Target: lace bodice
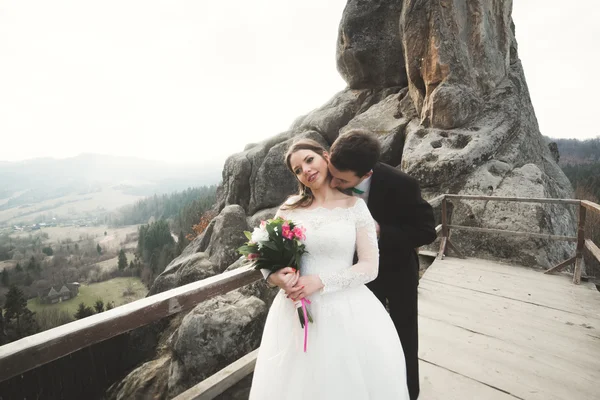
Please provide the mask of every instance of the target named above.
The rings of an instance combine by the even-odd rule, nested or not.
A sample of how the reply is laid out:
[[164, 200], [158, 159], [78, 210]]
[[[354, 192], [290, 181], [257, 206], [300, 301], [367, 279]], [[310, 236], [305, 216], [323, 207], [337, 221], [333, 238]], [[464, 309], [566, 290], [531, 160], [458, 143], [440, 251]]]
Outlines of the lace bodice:
[[[358, 198], [353, 207], [329, 209], [321, 208], [309, 209], [279, 210], [277, 215], [290, 219], [306, 228], [306, 238], [305, 242], [308, 253], [303, 255], [300, 266], [302, 275], [318, 274], [324, 284], [323, 293], [329, 293], [365, 284], [375, 279], [378, 273], [379, 254], [374, 220], [371, 215], [364, 200]], [[355, 250], [358, 256], [358, 262], [353, 264]]]

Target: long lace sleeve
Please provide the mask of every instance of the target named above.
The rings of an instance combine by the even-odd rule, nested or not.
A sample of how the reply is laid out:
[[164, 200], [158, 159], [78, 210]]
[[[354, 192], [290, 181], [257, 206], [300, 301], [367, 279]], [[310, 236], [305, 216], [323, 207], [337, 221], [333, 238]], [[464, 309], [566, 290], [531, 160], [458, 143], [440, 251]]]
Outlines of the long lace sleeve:
[[339, 271], [319, 274], [319, 276], [324, 285], [322, 293], [329, 293], [362, 285], [372, 281], [378, 276], [379, 256], [379, 252], [376, 233], [375, 223], [365, 203], [362, 199], [357, 199], [358, 203], [352, 209], [353, 215], [355, 219], [356, 233], [356, 249], [358, 257], [358, 262], [349, 268], [345, 268]]

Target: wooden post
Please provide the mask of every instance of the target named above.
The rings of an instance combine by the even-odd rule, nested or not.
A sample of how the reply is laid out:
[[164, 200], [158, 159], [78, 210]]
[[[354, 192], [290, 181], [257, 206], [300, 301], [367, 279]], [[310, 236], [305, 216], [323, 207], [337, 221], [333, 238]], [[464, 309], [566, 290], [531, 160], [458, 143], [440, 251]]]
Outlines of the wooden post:
[[466, 259], [466, 258], [463, 254], [458, 248], [458, 247], [451, 242], [449, 238], [447, 240], [447, 245], [451, 250], [455, 252], [458, 257], [462, 259]]
[[550, 274], [561, 271], [561, 270], [570, 265], [575, 263], [576, 261], [576, 257], [574, 256], [563, 262], [545, 271], [544, 274]]
[[442, 229], [442, 235], [440, 243], [440, 248], [438, 254], [437, 259], [443, 259], [446, 249], [448, 237], [447, 209], [447, 200], [445, 195], [442, 200], [441, 207]]
[[586, 212], [586, 208], [580, 204], [579, 211], [579, 215], [577, 237], [576, 257], [575, 266], [573, 277], [573, 284], [580, 284], [582, 270], [583, 254], [583, 250], [585, 242], [585, 234]]

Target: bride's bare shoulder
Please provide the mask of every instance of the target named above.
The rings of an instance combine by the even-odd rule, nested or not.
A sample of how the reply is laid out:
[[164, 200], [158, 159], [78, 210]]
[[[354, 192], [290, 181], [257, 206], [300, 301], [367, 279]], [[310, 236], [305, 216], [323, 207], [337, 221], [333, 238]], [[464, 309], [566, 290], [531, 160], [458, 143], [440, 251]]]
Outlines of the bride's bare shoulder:
[[356, 203], [358, 199], [359, 198], [344, 193], [339, 191], [335, 198], [337, 202], [339, 202], [340, 206], [347, 208], [353, 207]]

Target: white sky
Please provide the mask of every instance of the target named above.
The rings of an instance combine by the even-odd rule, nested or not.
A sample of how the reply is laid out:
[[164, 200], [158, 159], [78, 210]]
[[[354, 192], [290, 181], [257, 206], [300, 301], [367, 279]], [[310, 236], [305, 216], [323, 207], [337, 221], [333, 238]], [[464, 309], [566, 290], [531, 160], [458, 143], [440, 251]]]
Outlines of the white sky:
[[[335, 47], [338, 25], [346, 0], [158, 1], [154, 0], [0, 0], [0, 160], [10, 161], [49, 156], [60, 158], [87, 152], [130, 156], [175, 162], [221, 162], [230, 154], [242, 150], [245, 144], [263, 139], [287, 129], [295, 118], [321, 105], [346, 85], [335, 69]], [[597, 111], [594, 99], [600, 88], [595, 69], [600, 63], [597, 47], [600, 29], [596, 21], [600, 5], [592, 0], [579, 0], [576, 7], [558, 0], [514, 0], [514, 14], [519, 50], [542, 133], [554, 137], [590, 138], [600, 134], [595, 121]]]

